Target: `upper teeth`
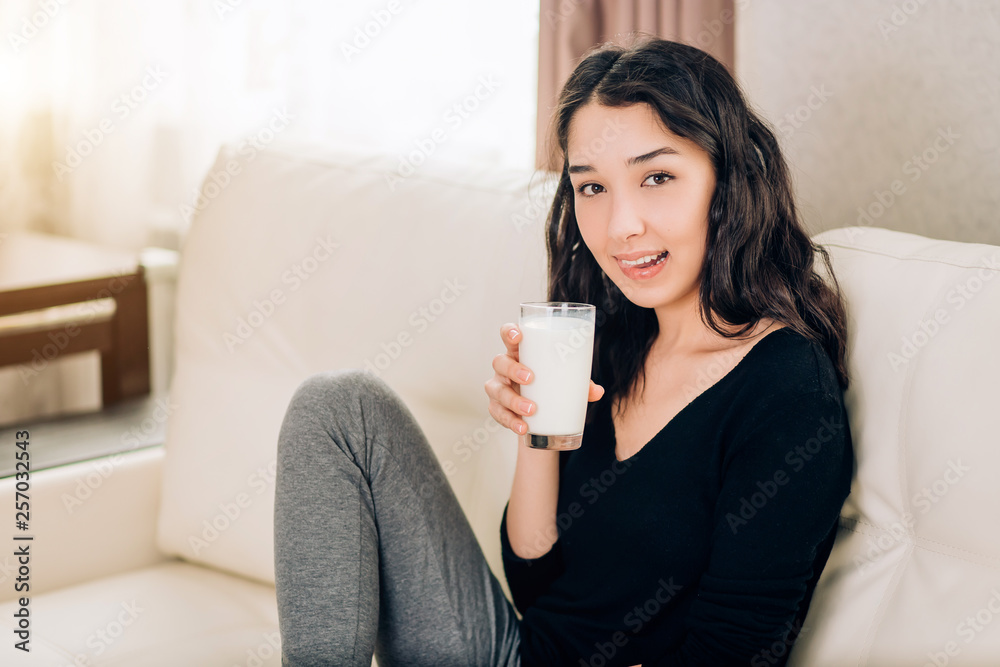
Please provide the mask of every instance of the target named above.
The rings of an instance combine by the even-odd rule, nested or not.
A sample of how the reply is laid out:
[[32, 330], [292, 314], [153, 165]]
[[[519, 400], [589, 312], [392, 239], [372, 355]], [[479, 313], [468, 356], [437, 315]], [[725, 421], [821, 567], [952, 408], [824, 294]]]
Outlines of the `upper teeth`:
[[634, 266], [652, 261], [660, 257], [661, 255], [665, 255], [667, 251], [663, 251], [665, 252], [655, 255], [649, 255], [639, 258], [635, 260], [627, 260], [623, 259], [619, 261], [628, 266]]

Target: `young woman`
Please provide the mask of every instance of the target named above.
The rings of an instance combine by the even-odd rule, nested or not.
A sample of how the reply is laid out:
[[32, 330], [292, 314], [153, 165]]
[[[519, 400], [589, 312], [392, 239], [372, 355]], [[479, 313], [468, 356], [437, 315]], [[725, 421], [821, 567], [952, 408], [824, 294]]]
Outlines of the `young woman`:
[[[505, 598], [425, 438], [398, 396], [377, 378], [354, 370], [317, 374], [301, 384], [290, 404], [280, 433], [275, 516], [276, 579], [284, 665], [369, 665], [373, 650], [381, 665], [572, 666], [782, 665], [800, 633], [814, 587], [832, 546], [838, 514], [850, 488], [854, 458], [842, 393], [846, 386], [844, 309], [828, 257], [803, 231], [795, 211], [787, 170], [773, 134], [749, 108], [727, 69], [699, 49], [653, 38], [630, 47], [603, 46], [584, 57], [562, 90], [554, 122], [564, 167], [548, 223], [549, 299], [593, 303], [599, 308], [587, 425], [580, 449], [556, 453], [519, 446], [513, 488], [500, 525], [503, 563], [515, 606]], [[532, 381], [531, 369], [518, 362], [519, 331], [509, 323], [500, 330], [507, 351], [496, 356], [486, 388], [491, 416], [522, 436], [535, 405], [520, 398], [518, 386]], [[823, 256], [830, 284], [814, 271], [814, 254]]]

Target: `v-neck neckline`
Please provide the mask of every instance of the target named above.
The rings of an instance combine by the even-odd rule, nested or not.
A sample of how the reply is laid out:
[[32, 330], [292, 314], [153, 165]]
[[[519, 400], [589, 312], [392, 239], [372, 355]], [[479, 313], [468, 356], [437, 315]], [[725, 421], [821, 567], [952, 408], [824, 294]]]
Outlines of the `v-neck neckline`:
[[673, 424], [693, 405], [702, 399], [705, 395], [714, 390], [728, 380], [764, 342], [768, 338], [785, 330], [793, 330], [787, 325], [767, 334], [755, 343], [733, 368], [714, 383], [697, 395], [677, 412], [666, 424], [641, 447], [632, 454], [624, 459], [618, 459], [617, 452], [617, 438], [611, 408], [611, 401], [607, 401], [604, 408], [607, 421], [607, 429], [612, 446], [611, 450], [612, 456], [617, 463], [625, 463], [633, 460], [652, 443], [661, 437], [664, 432]]

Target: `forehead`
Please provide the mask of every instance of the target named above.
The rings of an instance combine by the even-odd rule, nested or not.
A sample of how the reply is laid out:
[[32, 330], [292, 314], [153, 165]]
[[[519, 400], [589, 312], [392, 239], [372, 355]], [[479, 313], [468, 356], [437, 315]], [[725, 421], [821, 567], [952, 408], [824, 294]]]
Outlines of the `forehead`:
[[675, 134], [666, 128], [655, 111], [648, 104], [640, 103], [625, 107], [607, 107], [594, 102], [589, 102], [578, 109], [571, 120], [568, 130], [567, 152], [570, 164], [590, 164], [600, 162], [602, 158], [615, 159], [643, 154], [666, 145], [673, 147], [682, 155], [693, 152], [698, 148], [694, 143]]

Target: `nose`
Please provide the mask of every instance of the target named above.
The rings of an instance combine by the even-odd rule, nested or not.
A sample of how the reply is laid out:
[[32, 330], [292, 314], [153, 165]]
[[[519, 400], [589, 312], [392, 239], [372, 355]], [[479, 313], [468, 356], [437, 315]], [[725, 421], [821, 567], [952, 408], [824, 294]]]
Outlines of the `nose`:
[[611, 202], [610, 217], [608, 225], [608, 238], [623, 244], [632, 236], [641, 235], [644, 230], [644, 224], [638, 208], [629, 196], [619, 193], [611, 196]]

